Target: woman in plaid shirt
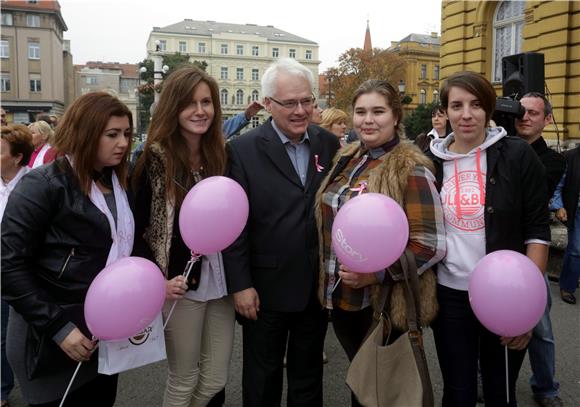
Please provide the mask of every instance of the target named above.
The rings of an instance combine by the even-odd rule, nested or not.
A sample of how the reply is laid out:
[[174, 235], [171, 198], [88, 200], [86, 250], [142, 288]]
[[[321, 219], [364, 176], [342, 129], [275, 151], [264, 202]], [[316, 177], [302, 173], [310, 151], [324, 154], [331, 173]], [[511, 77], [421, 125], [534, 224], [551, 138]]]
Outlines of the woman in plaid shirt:
[[[422, 286], [435, 287], [435, 277], [430, 268], [444, 257], [445, 251], [444, 225], [440, 200], [434, 182], [432, 163], [414, 145], [400, 141], [404, 138], [402, 126], [402, 108], [398, 93], [388, 82], [379, 80], [367, 80], [357, 90], [353, 98], [353, 125], [361, 141], [344, 147], [338, 152], [334, 165], [318, 191], [316, 212], [319, 232], [321, 268], [320, 274], [319, 297], [322, 304], [332, 311], [333, 326], [338, 339], [348, 356], [352, 360], [372, 323], [373, 311], [383, 287], [404, 278], [398, 261], [386, 270], [378, 270], [374, 273], [352, 273], [339, 263], [331, 244], [331, 232], [334, 219], [339, 209], [351, 198], [365, 192], [375, 192], [385, 194], [399, 203], [408, 217], [410, 229], [408, 247], [415, 256]], [[430, 309], [421, 309], [422, 324], [427, 324], [435, 317], [436, 305]], [[391, 315], [393, 326], [402, 330], [405, 318], [403, 305], [401, 315]], [[352, 401], [353, 407], [359, 405], [353, 395]], [[389, 244], [389, 236], [385, 236], [385, 245]], [[434, 301], [434, 288], [431, 292]]]

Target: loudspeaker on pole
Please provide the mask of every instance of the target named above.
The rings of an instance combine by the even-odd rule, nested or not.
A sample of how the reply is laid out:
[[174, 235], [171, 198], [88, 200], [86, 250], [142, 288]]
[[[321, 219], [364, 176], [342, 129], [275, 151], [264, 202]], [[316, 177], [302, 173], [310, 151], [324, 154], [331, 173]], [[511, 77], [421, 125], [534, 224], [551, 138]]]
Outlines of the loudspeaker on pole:
[[544, 54], [531, 52], [528, 52], [507, 56], [502, 59], [503, 97], [511, 96], [518, 100], [525, 94], [529, 92], [538, 92], [544, 95], [544, 82], [545, 78], [544, 65]]

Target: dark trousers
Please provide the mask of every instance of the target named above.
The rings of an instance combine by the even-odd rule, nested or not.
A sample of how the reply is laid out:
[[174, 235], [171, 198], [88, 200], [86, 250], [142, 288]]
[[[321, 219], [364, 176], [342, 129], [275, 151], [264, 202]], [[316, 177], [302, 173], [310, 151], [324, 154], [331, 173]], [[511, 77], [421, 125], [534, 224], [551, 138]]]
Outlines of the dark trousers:
[[1, 327], [0, 331], [1, 335], [1, 368], [0, 372], [1, 376], [1, 400], [8, 400], [9, 395], [14, 386], [14, 379], [13, 372], [6, 357], [6, 337], [10, 307], [7, 302], [1, 300]]
[[[115, 402], [117, 390], [118, 375], [103, 375], [99, 374], [96, 378], [74, 390], [67, 395], [64, 407], [76, 407], [80, 406], [87, 407], [112, 407]], [[61, 399], [50, 402], [39, 404], [31, 404], [30, 407], [59, 407]]]
[[505, 350], [500, 341], [500, 337], [483, 327], [474, 314], [470, 306], [467, 291], [461, 291], [438, 285], [437, 290], [438, 301], [440, 307], [437, 319], [433, 326], [436, 347], [444, 384], [442, 407], [468, 407], [476, 405], [477, 393], [477, 361], [480, 360], [485, 405], [494, 407], [505, 406], [517, 406], [515, 389], [519, 371], [525, 356], [526, 351], [508, 350], [509, 370], [509, 405], [506, 399]]
[[219, 392], [211, 399], [207, 405], [207, 407], [220, 407], [224, 405], [225, 403], [225, 388]]
[[[346, 311], [336, 307], [332, 311], [332, 319], [334, 331], [339, 342], [345, 351], [349, 360], [351, 362], [363, 341], [373, 321], [373, 310], [371, 306], [359, 311]], [[355, 396], [351, 392], [351, 403], [352, 407], [357, 407], [362, 406], [358, 402]]]
[[262, 309], [258, 314], [258, 319], [254, 321], [244, 319], [241, 321], [243, 326], [243, 404], [247, 407], [273, 407], [281, 405], [283, 378], [283, 360], [287, 345], [287, 357], [288, 407], [305, 406], [314, 407], [323, 405], [323, 391], [322, 377], [323, 371], [322, 354], [327, 325], [327, 313], [314, 297], [305, 310], [298, 312], [277, 312]]

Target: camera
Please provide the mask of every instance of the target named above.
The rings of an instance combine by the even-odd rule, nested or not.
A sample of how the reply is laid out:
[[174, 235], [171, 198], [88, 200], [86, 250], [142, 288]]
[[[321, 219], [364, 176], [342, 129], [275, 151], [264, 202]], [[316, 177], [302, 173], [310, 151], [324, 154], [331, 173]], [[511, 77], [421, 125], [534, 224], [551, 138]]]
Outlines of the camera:
[[496, 100], [495, 110], [492, 118], [496, 125], [504, 128], [509, 136], [516, 136], [515, 124], [515, 120], [523, 118], [525, 114], [525, 110], [521, 104], [517, 99], [517, 95], [498, 97]]
[[492, 118], [497, 124], [505, 129], [508, 135], [512, 136], [516, 136], [515, 124], [515, 120], [523, 118], [525, 114], [525, 110], [521, 105], [519, 101], [524, 94], [534, 91], [544, 94], [544, 55], [540, 53], [527, 52], [518, 54], [506, 56], [502, 58], [502, 91], [503, 97], [496, 98], [496, 108]]

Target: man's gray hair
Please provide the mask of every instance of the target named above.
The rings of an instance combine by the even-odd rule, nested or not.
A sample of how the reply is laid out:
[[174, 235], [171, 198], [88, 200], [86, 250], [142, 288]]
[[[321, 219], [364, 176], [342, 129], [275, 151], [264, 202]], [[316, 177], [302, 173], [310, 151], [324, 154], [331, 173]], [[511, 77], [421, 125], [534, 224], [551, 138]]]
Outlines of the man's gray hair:
[[314, 89], [314, 79], [312, 71], [292, 58], [280, 58], [268, 67], [261, 79], [262, 93], [262, 97], [274, 97], [275, 86], [279, 73], [285, 73], [294, 76], [300, 77], [305, 79], [309, 82], [311, 89]]

